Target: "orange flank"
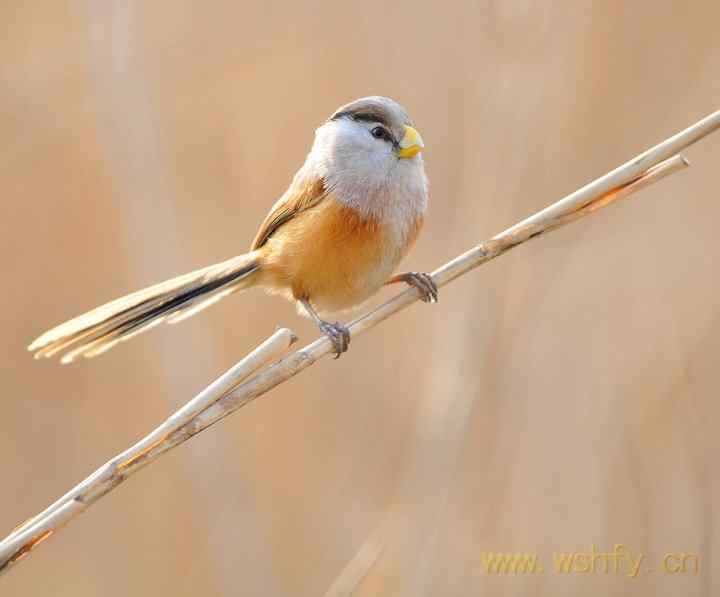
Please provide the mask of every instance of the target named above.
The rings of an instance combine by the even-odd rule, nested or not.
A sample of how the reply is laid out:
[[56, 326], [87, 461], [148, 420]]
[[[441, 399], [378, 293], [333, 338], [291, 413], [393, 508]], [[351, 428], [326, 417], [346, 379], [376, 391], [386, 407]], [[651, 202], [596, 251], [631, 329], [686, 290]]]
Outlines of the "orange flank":
[[271, 289], [290, 288], [294, 299], [308, 298], [319, 311], [330, 312], [346, 309], [367, 299], [386, 281], [417, 235], [421, 221], [416, 223], [410, 233], [401, 238], [392, 225], [381, 223], [372, 218], [364, 218], [353, 209], [342, 204], [329, 195], [316, 205], [298, 213], [275, 231], [260, 251], [261, 273], [259, 284]]

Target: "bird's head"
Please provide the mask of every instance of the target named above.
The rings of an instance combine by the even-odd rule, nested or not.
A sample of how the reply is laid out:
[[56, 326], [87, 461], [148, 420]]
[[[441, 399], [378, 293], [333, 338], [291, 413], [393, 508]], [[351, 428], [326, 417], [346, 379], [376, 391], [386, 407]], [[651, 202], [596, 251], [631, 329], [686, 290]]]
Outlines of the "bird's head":
[[421, 136], [413, 126], [407, 112], [401, 105], [389, 98], [378, 96], [372, 96], [356, 100], [339, 108], [321, 129], [325, 128], [339, 145], [348, 145], [347, 149], [370, 154], [378, 154], [397, 159], [411, 159], [418, 155], [424, 147]]
[[308, 158], [309, 164], [320, 173], [329, 185], [339, 193], [339, 200], [368, 207], [368, 202], [377, 203], [383, 199], [377, 193], [400, 200], [403, 194], [419, 196], [418, 202], [425, 202], [426, 181], [421, 153], [424, 147], [420, 133], [414, 128], [406, 110], [394, 100], [379, 96], [371, 96], [356, 100], [340, 107], [317, 129], [312, 150]]

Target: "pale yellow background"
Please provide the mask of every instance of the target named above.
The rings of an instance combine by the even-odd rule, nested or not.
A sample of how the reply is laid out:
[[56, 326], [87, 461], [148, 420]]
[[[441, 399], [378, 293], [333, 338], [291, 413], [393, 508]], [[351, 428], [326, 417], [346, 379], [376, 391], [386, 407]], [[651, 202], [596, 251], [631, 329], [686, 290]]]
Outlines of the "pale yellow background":
[[[317, 331], [287, 303], [255, 292], [233, 298], [183, 325], [154, 331], [96, 360], [66, 367], [30, 359], [24, 346], [44, 329], [118, 295], [244, 251], [262, 217], [305, 157], [315, 127], [340, 104], [366, 94], [387, 94], [407, 105], [425, 139], [433, 194], [426, 229], [406, 266], [429, 270], [720, 107], [720, 3], [627, 1], [337, 2], [136, 1], [6, 2], [0, 5], [0, 248], [2, 263], [0, 373], [2, 382], [0, 528], [5, 533], [145, 433], [282, 323], [310, 341]], [[524, 246], [442, 290], [439, 306], [418, 305], [354, 342], [349, 356], [323, 362], [146, 469], [75, 521], [0, 581], [0, 594], [11, 596], [322, 596], [370, 535], [385, 547], [356, 596], [578, 595], [710, 596], [718, 592], [719, 407], [720, 307], [718, 300], [720, 135], [688, 150], [694, 167], [602, 213]], [[488, 577], [481, 570], [482, 551], [537, 551], [549, 567], [552, 551], [589, 550], [591, 543], [609, 549], [618, 542], [657, 561], [667, 551], [694, 551], [701, 555], [701, 575], [667, 576], [656, 570], [635, 580], [609, 575]]]

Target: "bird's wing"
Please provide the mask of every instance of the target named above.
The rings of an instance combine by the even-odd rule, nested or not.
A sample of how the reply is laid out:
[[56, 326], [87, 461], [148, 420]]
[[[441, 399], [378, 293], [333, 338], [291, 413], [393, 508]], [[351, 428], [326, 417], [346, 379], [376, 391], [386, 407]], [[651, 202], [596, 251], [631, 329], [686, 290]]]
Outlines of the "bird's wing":
[[316, 206], [329, 195], [322, 178], [316, 178], [310, 181], [295, 181], [284, 195], [277, 201], [268, 214], [259, 229], [251, 246], [251, 250], [256, 250], [263, 246], [274, 233], [284, 224], [306, 210]]

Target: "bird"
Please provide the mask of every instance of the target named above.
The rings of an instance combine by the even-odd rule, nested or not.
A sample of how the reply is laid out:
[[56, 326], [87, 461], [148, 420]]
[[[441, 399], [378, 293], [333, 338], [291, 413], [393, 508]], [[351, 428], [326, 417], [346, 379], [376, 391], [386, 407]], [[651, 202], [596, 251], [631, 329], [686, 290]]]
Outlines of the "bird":
[[120, 343], [164, 322], [177, 324], [231, 294], [254, 286], [297, 302], [299, 314], [310, 317], [331, 342], [336, 359], [349, 348], [350, 333], [347, 327], [326, 318], [362, 306], [385, 284], [404, 283], [415, 288], [424, 302], [437, 302], [439, 290], [430, 275], [417, 272], [394, 273], [399, 264], [413, 246], [424, 223], [428, 202], [428, 182], [422, 156], [424, 141], [403, 106], [388, 97], [374, 96], [361, 98], [341, 106], [316, 129], [312, 148], [284, 194], [274, 203], [246, 253], [138, 291], [112, 301], [45, 332], [27, 347], [37, 359], [62, 355], [61, 363], [99, 355]]

